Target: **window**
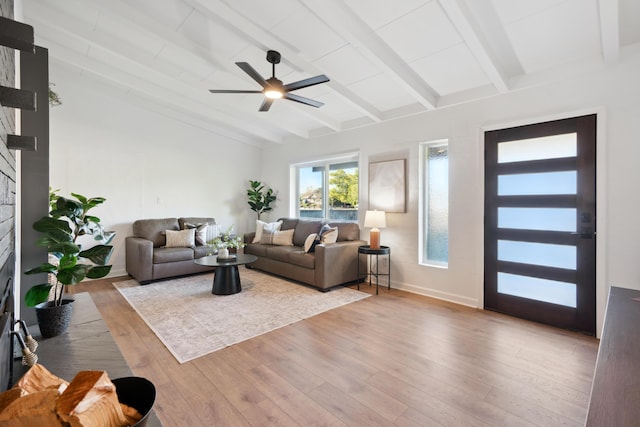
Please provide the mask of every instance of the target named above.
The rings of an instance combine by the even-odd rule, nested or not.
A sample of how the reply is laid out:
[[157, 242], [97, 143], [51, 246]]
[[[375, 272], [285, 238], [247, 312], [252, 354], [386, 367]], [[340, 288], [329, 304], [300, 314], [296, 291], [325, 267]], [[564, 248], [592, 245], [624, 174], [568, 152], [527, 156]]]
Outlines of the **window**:
[[359, 174], [357, 156], [351, 155], [346, 157], [295, 165], [294, 169], [296, 174], [297, 192], [297, 200], [296, 215], [301, 218], [323, 218], [328, 220], [345, 221], [358, 221]]
[[422, 189], [421, 193], [420, 214], [420, 241], [421, 251], [420, 258], [421, 263], [446, 267], [448, 263], [449, 240], [448, 235], [448, 221], [449, 207], [448, 203], [449, 189], [449, 171], [448, 142], [444, 140], [420, 144], [421, 160], [421, 183]]

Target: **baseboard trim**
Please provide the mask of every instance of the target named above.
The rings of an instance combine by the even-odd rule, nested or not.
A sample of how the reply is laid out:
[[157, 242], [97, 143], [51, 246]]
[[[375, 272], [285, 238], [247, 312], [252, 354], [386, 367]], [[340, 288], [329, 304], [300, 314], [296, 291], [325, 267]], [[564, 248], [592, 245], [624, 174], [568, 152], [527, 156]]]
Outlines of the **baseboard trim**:
[[401, 290], [412, 293], [434, 298], [462, 305], [473, 308], [482, 308], [482, 306], [477, 299], [467, 297], [459, 295], [413, 285], [404, 283], [396, 283], [392, 282], [391, 287], [395, 289]]
[[109, 278], [112, 278], [122, 276], [126, 276], [129, 274], [125, 271], [127, 270], [123, 268], [123, 269], [114, 270], [112, 269], [108, 275], [105, 277]]

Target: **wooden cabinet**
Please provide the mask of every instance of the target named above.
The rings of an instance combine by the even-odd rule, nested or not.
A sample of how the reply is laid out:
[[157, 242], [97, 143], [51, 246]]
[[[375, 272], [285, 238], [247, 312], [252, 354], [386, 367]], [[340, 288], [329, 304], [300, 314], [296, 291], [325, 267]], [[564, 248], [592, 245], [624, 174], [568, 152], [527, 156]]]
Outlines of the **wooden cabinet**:
[[605, 317], [604, 326], [599, 348], [588, 411], [586, 425], [594, 427], [607, 426], [623, 427], [640, 425], [640, 291], [616, 287], [611, 287]]

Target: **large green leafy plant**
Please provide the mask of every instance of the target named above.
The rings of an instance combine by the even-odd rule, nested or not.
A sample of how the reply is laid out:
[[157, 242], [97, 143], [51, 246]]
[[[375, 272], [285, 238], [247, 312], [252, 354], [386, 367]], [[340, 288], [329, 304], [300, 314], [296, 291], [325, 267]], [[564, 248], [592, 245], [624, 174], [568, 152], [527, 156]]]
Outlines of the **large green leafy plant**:
[[[61, 305], [64, 285], [74, 285], [86, 278], [95, 279], [105, 277], [110, 271], [112, 266], [107, 264], [113, 251], [113, 246], [108, 245], [114, 236], [113, 232], [106, 236], [99, 218], [88, 214], [91, 209], [103, 203], [105, 199], [101, 197], [87, 198], [79, 194], [71, 193], [75, 200], [57, 195], [53, 190], [50, 194], [50, 210], [49, 215], [41, 218], [33, 224], [33, 228], [42, 234], [36, 244], [43, 247], [58, 260], [56, 264], [48, 262], [42, 264], [25, 272], [25, 274], [46, 273], [56, 279], [53, 283], [48, 283], [35, 285], [26, 293], [25, 300], [27, 306], [34, 306], [47, 300], [52, 287], [57, 286], [54, 299], [55, 305]], [[93, 236], [95, 240], [104, 242], [83, 251], [77, 240], [80, 236]], [[90, 260], [94, 264], [85, 264], [78, 261]]]
[[271, 204], [277, 199], [272, 188], [265, 189], [264, 185], [259, 181], [250, 180], [250, 187], [247, 191], [248, 203], [251, 209], [257, 213], [257, 218], [260, 219], [262, 213], [267, 212], [272, 210]]

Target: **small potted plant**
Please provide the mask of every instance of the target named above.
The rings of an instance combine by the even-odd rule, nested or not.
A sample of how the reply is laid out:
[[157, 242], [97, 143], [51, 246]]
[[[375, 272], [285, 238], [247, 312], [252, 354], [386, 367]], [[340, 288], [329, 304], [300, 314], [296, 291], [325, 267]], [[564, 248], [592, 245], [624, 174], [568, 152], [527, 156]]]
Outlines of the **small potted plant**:
[[232, 234], [233, 230], [233, 226], [231, 226], [208, 243], [210, 255], [211, 254], [217, 253], [218, 258], [221, 259], [230, 258], [229, 248], [240, 249], [244, 247], [245, 245], [241, 236], [236, 236]]
[[[35, 307], [42, 336], [46, 338], [60, 334], [66, 330], [71, 316], [73, 300], [63, 298], [65, 285], [74, 285], [86, 278], [95, 279], [105, 277], [111, 270], [112, 265], [106, 265], [113, 251], [113, 246], [109, 245], [115, 234], [104, 232], [99, 218], [88, 214], [89, 210], [103, 203], [105, 199], [101, 197], [89, 198], [73, 193], [75, 200], [59, 196], [55, 190], [50, 192], [50, 213], [33, 224], [34, 229], [42, 233], [36, 244], [47, 248], [49, 255], [56, 262], [47, 262], [25, 272], [25, 274], [35, 274], [46, 273], [49, 279], [47, 283], [35, 285], [26, 292], [25, 299], [26, 305]], [[81, 236], [91, 236], [100, 243], [86, 250], [82, 249], [77, 239]], [[79, 262], [85, 258], [94, 264], [86, 264]]]

